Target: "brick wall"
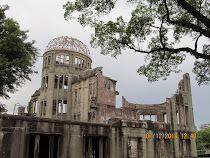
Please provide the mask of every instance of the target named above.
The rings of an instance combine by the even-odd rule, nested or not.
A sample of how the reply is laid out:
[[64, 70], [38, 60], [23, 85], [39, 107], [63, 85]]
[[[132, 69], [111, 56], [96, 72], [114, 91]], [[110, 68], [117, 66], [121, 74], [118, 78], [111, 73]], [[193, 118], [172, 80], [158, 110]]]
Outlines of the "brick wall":
[[102, 74], [98, 74], [97, 95], [97, 100], [98, 104], [103, 104], [111, 106], [114, 106], [115, 108], [115, 102], [116, 96], [115, 91], [116, 81], [112, 80], [107, 77], [103, 76]]

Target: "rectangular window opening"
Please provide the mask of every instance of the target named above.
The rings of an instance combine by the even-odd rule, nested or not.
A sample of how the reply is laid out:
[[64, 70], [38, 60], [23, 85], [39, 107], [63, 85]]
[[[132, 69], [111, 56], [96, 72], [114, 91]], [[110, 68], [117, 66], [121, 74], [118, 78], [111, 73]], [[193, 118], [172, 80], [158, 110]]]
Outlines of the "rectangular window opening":
[[60, 75], [59, 80], [59, 88], [62, 89], [63, 85], [63, 75]]
[[48, 85], [48, 76], [46, 76], [46, 82], [45, 86], [47, 89]]
[[43, 101], [41, 101], [40, 113], [41, 117], [43, 113]]
[[78, 64], [78, 59], [79, 58], [75, 57], [75, 64]]
[[60, 55], [56, 55], [56, 64], [59, 64], [60, 62]]
[[63, 113], [67, 113], [67, 100], [64, 100], [63, 103]]
[[67, 55], [66, 57], [65, 64], [69, 64], [69, 56]]
[[44, 115], [46, 115], [46, 111], [47, 101], [44, 101], [43, 114]]
[[150, 120], [150, 115], [145, 115], [145, 120]]
[[62, 112], [62, 100], [58, 100], [58, 114], [61, 114]]
[[140, 120], [143, 120], [143, 115], [140, 115]]
[[167, 123], [167, 114], [164, 114], [164, 122]]
[[84, 66], [84, 60], [82, 60], [82, 69]]
[[84, 138], [84, 158], [90, 158], [88, 157], [95, 158], [106, 158], [108, 157], [107, 146], [107, 138], [105, 137], [98, 137], [90, 136], [89, 138], [89, 136]]
[[64, 89], [68, 89], [68, 75], [65, 75], [64, 84]]
[[156, 115], [152, 115], [151, 117], [153, 122], [154, 121], [155, 123], [156, 119]]
[[33, 106], [32, 109], [33, 107], [32, 112], [34, 115], [36, 113], [37, 101], [33, 101]]
[[55, 75], [54, 84], [54, 88], [57, 88], [58, 86], [58, 75]]
[[179, 112], [177, 112], [177, 123], [180, 124]]
[[61, 55], [61, 57], [60, 64], [64, 64], [64, 55]]
[[88, 112], [88, 121], [91, 121], [91, 112]]
[[47, 56], [45, 59], [45, 66], [47, 66]]
[[79, 57], [78, 62], [80, 68], [81, 66], [81, 59]]
[[48, 65], [50, 65], [51, 60], [51, 56], [48, 56]]
[[60, 139], [58, 138], [60, 137], [59, 135], [45, 134], [30, 134], [29, 141], [29, 148], [28, 157], [31, 158], [53, 158], [58, 158], [59, 144]]
[[34, 112], [37, 113], [38, 107], [38, 101], [36, 99], [35, 103]]

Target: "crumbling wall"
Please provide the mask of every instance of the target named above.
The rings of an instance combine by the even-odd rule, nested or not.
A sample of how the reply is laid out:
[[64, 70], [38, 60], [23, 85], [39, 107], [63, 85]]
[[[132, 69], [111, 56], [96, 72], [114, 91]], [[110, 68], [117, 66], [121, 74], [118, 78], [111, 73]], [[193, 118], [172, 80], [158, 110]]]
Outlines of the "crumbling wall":
[[116, 103], [116, 81], [113, 80], [109, 78], [102, 75], [102, 73], [99, 73], [97, 76], [98, 79], [97, 86], [98, 84], [97, 89], [97, 103], [99, 104], [113, 106], [115, 107]]
[[103, 123], [107, 123], [109, 119], [113, 118], [130, 119], [137, 119], [138, 117], [137, 113], [135, 112], [137, 111], [133, 111], [121, 108], [116, 108], [111, 106], [107, 106], [105, 105], [103, 106], [99, 106], [97, 110], [97, 116], [96, 121], [99, 122]]
[[[196, 151], [196, 147], [192, 144], [195, 140], [195, 138], [190, 138], [182, 139], [180, 135], [184, 132], [190, 134], [188, 130], [174, 131], [171, 124], [149, 121], [116, 119], [111, 119], [108, 124], [72, 121], [56, 120], [44, 118], [6, 115], [0, 115], [0, 158], [18, 158], [29, 157], [35, 153], [36, 155], [40, 154], [41, 156], [48, 157], [53, 155], [53, 158], [66, 158], [70, 157], [85, 158], [93, 157], [116, 158], [138, 158], [142, 157], [147, 158], [160, 158], [172, 157], [177, 158], [182, 156], [195, 157], [194, 150]], [[176, 146], [176, 141], [181, 142]], [[166, 137], [173, 134], [173, 137]], [[38, 149], [36, 145], [40, 145]]]
[[156, 113], [158, 109], [159, 110], [163, 112], [165, 111], [165, 103], [159, 104], [138, 104], [130, 103], [126, 100], [124, 96], [122, 96], [122, 106], [123, 108], [134, 109], [140, 109], [145, 110], [143, 109], [147, 110], [146, 109], [156, 110]]
[[35, 91], [35, 92], [31, 97], [31, 99], [29, 103], [28, 104], [27, 111], [28, 109], [28, 115], [36, 116], [37, 115], [38, 107], [38, 98], [40, 95], [40, 87], [39, 89]]
[[[4, 115], [0, 115], [0, 158], [18, 158], [31, 157], [35, 158], [42, 157], [65, 158], [73, 157], [78, 158], [83, 158], [84, 148], [85, 142], [85, 138], [89, 137], [108, 138], [109, 134], [109, 125], [101, 124], [94, 124], [82, 122], [76, 122], [57, 120], [43, 118], [20, 116]], [[106, 149], [107, 153], [109, 145], [107, 144]]]
[[150, 116], [150, 121], [152, 118], [152, 116], [155, 116], [155, 120], [152, 121], [165, 122], [169, 122], [168, 117], [167, 117], [169, 114], [168, 104], [169, 103], [165, 102], [161, 104], [136, 104], [130, 103], [126, 100], [124, 96], [122, 98], [122, 108], [125, 109], [129, 110], [136, 111], [136, 116], [138, 116], [137, 119], [142, 119], [138, 117], [141, 116], [143, 116], [142, 120], [143, 119], [145, 119], [144, 116]]

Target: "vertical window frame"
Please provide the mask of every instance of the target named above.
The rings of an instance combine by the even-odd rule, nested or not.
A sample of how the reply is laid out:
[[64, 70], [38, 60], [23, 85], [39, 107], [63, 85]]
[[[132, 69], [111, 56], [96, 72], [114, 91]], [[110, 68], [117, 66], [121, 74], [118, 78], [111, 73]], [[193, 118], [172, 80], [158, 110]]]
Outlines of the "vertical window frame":
[[68, 75], [64, 75], [64, 89], [68, 89]]
[[71, 56], [67, 55], [65, 57], [65, 64], [68, 65], [69, 65], [70, 57]]

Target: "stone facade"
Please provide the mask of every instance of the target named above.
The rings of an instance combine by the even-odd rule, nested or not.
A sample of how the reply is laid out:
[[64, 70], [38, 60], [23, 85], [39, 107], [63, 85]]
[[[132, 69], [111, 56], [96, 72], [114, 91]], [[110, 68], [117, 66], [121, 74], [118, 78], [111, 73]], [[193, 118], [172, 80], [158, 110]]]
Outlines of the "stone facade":
[[32, 158], [112, 158], [168, 158], [191, 157], [197, 157], [196, 140], [191, 91], [189, 74], [183, 75], [183, 79], [179, 82], [177, 92], [170, 98], [166, 98], [166, 102], [159, 104], [135, 104], [129, 102], [122, 96], [122, 108], [116, 108], [116, 97], [119, 93], [116, 89], [116, 85], [117, 81], [103, 75], [102, 67], [92, 69], [91, 66], [92, 61], [85, 46], [79, 41], [75, 39], [65, 37], [61, 37], [49, 43], [43, 57], [42, 81], [41, 86], [32, 96], [29, 103], [27, 116], [0, 115], [0, 157], [5, 158], [21, 158], [25, 157]]

